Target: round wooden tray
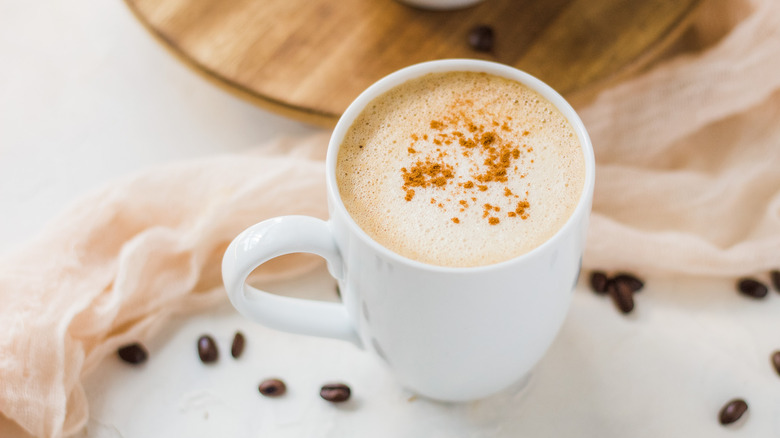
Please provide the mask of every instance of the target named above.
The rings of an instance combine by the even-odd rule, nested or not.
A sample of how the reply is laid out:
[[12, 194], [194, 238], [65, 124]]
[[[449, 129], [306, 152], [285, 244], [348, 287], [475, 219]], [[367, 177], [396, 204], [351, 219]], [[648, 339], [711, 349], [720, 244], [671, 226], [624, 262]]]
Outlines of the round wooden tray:
[[[428, 11], [409, 7], [392, 0], [125, 0], [143, 24], [179, 57], [218, 84], [273, 111], [324, 126], [332, 126], [348, 104], [366, 87], [388, 73], [414, 63], [441, 58], [482, 58], [515, 66], [538, 77], [571, 99], [588, 94], [611, 81], [643, 66], [680, 34], [701, 0], [487, 0], [473, 7], [454, 11]], [[495, 44], [492, 53], [477, 52], [468, 46], [467, 34], [475, 25], [490, 25], [495, 31]]]

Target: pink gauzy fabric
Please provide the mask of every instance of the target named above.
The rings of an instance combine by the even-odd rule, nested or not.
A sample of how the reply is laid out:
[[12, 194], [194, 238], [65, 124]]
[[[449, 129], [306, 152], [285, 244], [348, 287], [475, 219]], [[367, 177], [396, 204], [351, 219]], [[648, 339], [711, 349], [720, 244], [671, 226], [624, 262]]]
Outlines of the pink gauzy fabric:
[[[247, 227], [260, 220], [280, 215], [303, 214], [326, 219], [324, 157], [327, 135], [323, 134], [303, 139], [279, 140], [247, 155], [216, 157], [155, 169], [115, 183], [79, 201], [50, 224], [34, 241], [0, 262], [0, 318], [3, 328], [0, 337], [0, 437], [15, 437], [25, 431], [33, 436], [54, 437], [76, 433], [86, 422], [89, 410], [80, 379], [123, 344], [146, 338], [174, 314], [197, 311], [226, 298], [221, 279], [221, 260], [228, 243]], [[315, 256], [290, 255], [270, 261], [256, 272], [255, 280], [282, 278], [310, 270], [318, 260]]]
[[[261, 220], [278, 215], [303, 214], [326, 218], [324, 163], [327, 133], [304, 138], [276, 140], [247, 154], [215, 157], [157, 168], [114, 183], [76, 203], [24, 247], [0, 260], [0, 322], [0, 436], [70, 436], [85, 425], [89, 413], [81, 379], [122, 344], [147, 339], [174, 314], [197, 311], [227, 297], [221, 287], [221, 258], [228, 243], [245, 228]], [[712, 1], [695, 28], [700, 36], [713, 38], [699, 50], [681, 51], [639, 75], [607, 89], [579, 111], [593, 139], [597, 161], [597, 183], [584, 267], [634, 270], [646, 275], [738, 276], [780, 268], [780, 52], [780, 0]], [[318, 263], [318, 258], [297, 255], [284, 257], [267, 264], [255, 274], [257, 279], [283, 278], [303, 272]]]
[[[748, 14], [718, 43], [699, 52], [679, 56], [638, 77], [603, 92], [593, 103], [579, 111], [593, 140], [597, 164], [597, 182], [585, 265], [592, 267], [634, 269], [647, 274], [677, 273], [726, 277], [780, 267], [780, 83], [780, 1], [764, 0], [750, 2], [712, 2], [725, 12]], [[731, 17], [721, 16], [700, 23], [699, 32], [706, 33]]]

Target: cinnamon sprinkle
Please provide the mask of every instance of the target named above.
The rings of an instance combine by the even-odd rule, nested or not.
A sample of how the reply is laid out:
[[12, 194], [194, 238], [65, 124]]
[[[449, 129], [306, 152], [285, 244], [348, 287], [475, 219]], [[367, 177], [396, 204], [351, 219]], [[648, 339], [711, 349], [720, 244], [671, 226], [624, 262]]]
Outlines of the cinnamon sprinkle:
[[454, 176], [452, 167], [445, 163], [438, 163], [427, 160], [425, 162], [419, 161], [409, 170], [402, 168], [404, 183], [403, 188], [406, 192], [406, 200], [411, 201], [415, 192], [409, 187], [417, 187], [426, 188], [431, 186], [442, 187], [446, 185]]
[[530, 203], [526, 200], [522, 201], [518, 202], [517, 206], [515, 210], [515, 213], [524, 220], [529, 218], [527, 211], [530, 207]]
[[[409, 154], [420, 154], [421, 146], [417, 143], [422, 138], [423, 144], [435, 147], [435, 151], [428, 151], [423, 147], [421, 156], [411, 167], [401, 169], [405, 200], [412, 201], [415, 195], [415, 189], [431, 189], [444, 188], [451, 183], [455, 182], [464, 196], [471, 190], [484, 192], [494, 185], [503, 186], [503, 196], [509, 198], [519, 198], [506, 184], [509, 180], [510, 169], [518, 173], [518, 165], [523, 166], [527, 161], [533, 163], [534, 159], [523, 155], [533, 153], [533, 148], [520, 142], [514, 143], [503, 136], [519, 138], [509, 125], [512, 117], [504, 116], [504, 120], [497, 119], [482, 108], [471, 109], [472, 113], [481, 120], [473, 119], [467, 114], [468, 108], [473, 106], [473, 101], [459, 100], [453, 104], [451, 112], [429, 122], [430, 128], [437, 131], [434, 135], [412, 133], [411, 138], [414, 142], [407, 149]], [[481, 162], [476, 161], [476, 167], [468, 171], [469, 175], [456, 176], [453, 166], [445, 161], [473, 156], [472, 160], [478, 157]], [[530, 214], [530, 204], [526, 198], [515, 205], [502, 205], [508, 209], [506, 217], [528, 219]], [[492, 225], [500, 224], [500, 219], [492, 214], [502, 210], [498, 205], [484, 204], [483, 217]], [[470, 207], [466, 199], [460, 199], [457, 206], [461, 212]], [[446, 210], [444, 204], [430, 197], [430, 203]], [[452, 223], [460, 223], [459, 217], [451, 217]], [[524, 129], [520, 134], [525, 137], [531, 133]], [[515, 178], [525, 178], [525, 174], [515, 174]], [[471, 200], [476, 202], [477, 198], [470, 195]], [[482, 117], [494, 117], [487, 120]], [[457, 178], [462, 182], [453, 181]]]

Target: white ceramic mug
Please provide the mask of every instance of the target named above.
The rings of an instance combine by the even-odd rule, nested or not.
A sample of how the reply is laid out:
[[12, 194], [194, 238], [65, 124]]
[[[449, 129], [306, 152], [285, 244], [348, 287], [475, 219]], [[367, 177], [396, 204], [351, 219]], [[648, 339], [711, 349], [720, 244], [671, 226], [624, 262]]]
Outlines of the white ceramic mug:
[[[364, 91], [345, 111], [331, 137], [326, 158], [327, 196], [330, 219], [326, 221], [300, 215], [272, 218], [248, 228], [231, 243], [223, 259], [223, 279], [232, 304], [247, 318], [276, 329], [301, 334], [339, 338], [376, 352], [387, 364], [402, 385], [421, 395], [442, 401], [463, 401], [486, 397], [523, 378], [545, 353], [564, 321], [580, 269], [593, 193], [595, 164], [591, 142], [583, 124], [571, 106], [550, 87], [530, 75], [506, 65], [476, 60], [455, 59], [427, 62], [407, 67], [383, 78]], [[338, 151], [344, 135], [366, 104], [381, 94], [406, 81], [428, 73], [447, 71], [480, 71], [512, 79], [531, 87], [555, 105], [574, 127], [584, 153], [586, 173], [583, 191], [572, 216], [554, 236], [528, 253], [500, 263], [476, 267], [440, 267], [399, 256], [374, 241], [352, 219], [340, 199], [335, 173]], [[298, 252], [316, 253], [327, 260], [329, 271], [338, 281], [343, 303], [330, 303], [277, 296], [248, 286], [245, 279], [257, 266], [279, 255]]]

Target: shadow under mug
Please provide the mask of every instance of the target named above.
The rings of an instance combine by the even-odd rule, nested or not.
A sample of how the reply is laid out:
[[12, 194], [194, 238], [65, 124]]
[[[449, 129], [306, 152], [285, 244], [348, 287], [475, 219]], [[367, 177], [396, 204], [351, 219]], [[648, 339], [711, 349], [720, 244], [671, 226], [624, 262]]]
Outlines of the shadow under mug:
[[[380, 355], [401, 385], [420, 395], [442, 401], [465, 401], [486, 397], [522, 379], [544, 355], [562, 325], [569, 308], [572, 291], [579, 275], [595, 180], [595, 162], [591, 143], [583, 123], [569, 104], [554, 90], [531, 75], [505, 65], [480, 60], [450, 59], [417, 64], [392, 73], [365, 90], [346, 110], [331, 135], [326, 158], [328, 221], [304, 216], [285, 216], [266, 220], [245, 230], [230, 244], [222, 261], [223, 279], [231, 302], [243, 316], [277, 330], [342, 339]], [[449, 71], [475, 71], [484, 72], [521, 82], [552, 102], [573, 126], [584, 153], [586, 174], [583, 191], [572, 215], [556, 235], [526, 254], [492, 265], [465, 268], [436, 266], [405, 258], [378, 244], [355, 223], [340, 200], [335, 173], [336, 161], [341, 141], [356, 117], [371, 100], [406, 81], [422, 75]], [[284, 297], [261, 291], [246, 284], [247, 276], [260, 264], [287, 253], [310, 252], [325, 257], [330, 274], [338, 281], [343, 303], [332, 303]]]

